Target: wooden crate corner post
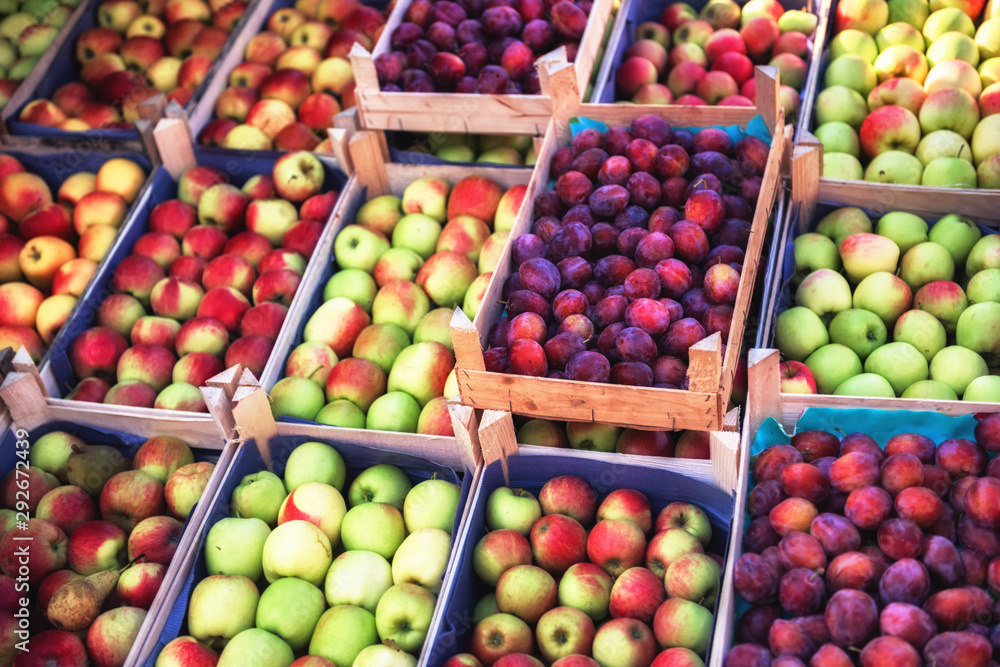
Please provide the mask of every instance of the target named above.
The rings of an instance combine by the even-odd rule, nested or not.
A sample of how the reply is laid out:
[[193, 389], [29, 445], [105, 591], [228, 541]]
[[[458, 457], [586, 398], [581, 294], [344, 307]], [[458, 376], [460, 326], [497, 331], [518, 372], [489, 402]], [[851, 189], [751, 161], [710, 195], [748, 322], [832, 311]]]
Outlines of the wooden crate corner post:
[[575, 65], [566, 61], [564, 46], [547, 56], [542, 57], [536, 62], [542, 94], [550, 97], [552, 108], [552, 117], [556, 125], [560, 137], [569, 133], [569, 120], [578, 114], [581, 103], [581, 95]]
[[757, 66], [755, 70], [755, 89], [756, 103], [773, 138], [784, 129], [778, 123], [783, 123], [780, 112], [781, 108], [780, 99], [780, 85], [777, 67], [772, 66]]
[[447, 405], [457, 444], [466, 466], [469, 470], [475, 470], [482, 461], [482, 452], [479, 437], [479, 422], [475, 410], [468, 406], [463, 405], [457, 397], [448, 400]]
[[713, 481], [717, 487], [728, 493], [739, 493], [739, 482], [741, 443], [741, 435], [739, 431], [739, 408], [734, 408], [724, 415], [722, 430], [710, 432], [709, 439]]
[[263, 461], [268, 471], [274, 472], [274, 466], [270, 450], [270, 441], [278, 435], [277, 426], [271, 410], [269, 397], [263, 387], [242, 385], [236, 389], [233, 398], [232, 409], [236, 432], [243, 441], [254, 439], [262, 456]]
[[755, 434], [766, 419], [771, 417], [781, 420], [780, 368], [780, 354], [777, 349], [750, 349], [748, 356], [748, 389], [747, 414], [750, 434]]
[[384, 132], [368, 130], [358, 132], [351, 136], [348, 142], [349, 153], [356, 177], [361, 186], [367, 188], [367, 198], [392, 193], [386, 165], [389, 160], [389, 151]]
[[178, 118], [162, 118], [157, 123], [153, 131], [154, 138], [161, 162], [173, 178], [177, 179], [185, 171], [196, 164], [191, 134], [186, 121]]
[[716, 393], [720, 390], [722, 377], [722, 341], [720, 332], [716, 332], [698, 342], [689, 349], [689, 387], [691, 392], [702, 393]]
[[791, 170], [791, 200], [794, 205], [799, 205], [799, 226], [800, 232], [806, 232], [819, 196], [819, 181], [822, 170], [823, 151], [822, 144], [816, 145], [801, 142], [792, 149]]
[[516, 439], [516, 434], [511, 413], [504, 411], [488, 409], [484, 410], [479, 430], [479, 438], [482, 450], [483, 465], [488, 466], [495, 461], [500, 460], [505, 484], [509, 483], [508, 457], [517, 454], [519, 450]]

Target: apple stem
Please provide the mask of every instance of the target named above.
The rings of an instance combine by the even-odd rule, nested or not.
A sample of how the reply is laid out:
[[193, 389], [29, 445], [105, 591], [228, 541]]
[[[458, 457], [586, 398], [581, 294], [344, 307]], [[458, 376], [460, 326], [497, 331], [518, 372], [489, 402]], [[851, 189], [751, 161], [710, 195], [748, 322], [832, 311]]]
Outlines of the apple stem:
[[325, 365], [324, 364], [320, 364], [316, 366], [304, 377], [306, 377], [311, 379], [314, 374], [325, 367]]
[[122, 570], [123, 572], [126, 568], [127, 569], [145, 557], [145, 553], [141, 553], [143, 554], [140, 554], [135, 558], [130, 561]]

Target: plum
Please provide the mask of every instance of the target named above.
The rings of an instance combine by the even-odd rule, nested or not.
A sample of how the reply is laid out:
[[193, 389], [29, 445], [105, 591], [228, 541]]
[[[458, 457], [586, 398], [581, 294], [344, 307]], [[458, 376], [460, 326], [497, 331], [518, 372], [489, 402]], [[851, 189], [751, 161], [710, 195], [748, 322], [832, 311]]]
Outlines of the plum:
[[670, 227], [666, 233], [672, 239], [675, 249], [675, 257], [691, 264], [701, 263], [707, 256], [710, 250], [710, 244], [706, 233], [699, 225], [685, 220], [681, 220]]
[[874, 456], [861, 452], [852, 452], [843, 454], [832, 464], [829, 476], [831, 485], [835, 489], [849, 494], [856, 489], [877, 483], [879, 476], [879, 465]]
[[480, 19], [485, 34], [494, 39], [518, 35], [522, 31], [523, 23], [521, 15], [513, 7], [501, 6], [495, 6], [485, 9], [482, 13]]
[[615, 226], [607, 222], [598, 222], [590, 228], [592, 239], [592, 254], [596, 256], [601, 256], [610, 254], [614, 252], [617, 246], [617, 238], [620, 232]]
[[540, 344], [546, 340], [547, 331], [545, 321], [541, 316], [534, 312], [522, 312], [511, 319], [507, 335], [507, 345], [511, 347], [516, 340], [527, 339], [534, 340]]
[[706, 334], [705, 329], [697, 319], [687, 317], [671, 322], [665, 334], [660, 339], [660, 349], [663, 354], [679, 357], [683, 359], [687, 357], [689, 348], [704, 338]]
[[629, 178], [627, 184], [627, 188], [630, 195], [630, 201], [634, 204], [646, 210], [651, 210], [659, 205], [661, 197], [661, 184], [651, 175], [644, 171], [639, 171], [633, 173]]
[[905, 641], [914, 646], [917, 650], [921, 650], [932, 637], [936, 635], [937, 629], [933, 619], [924, 611], [917, 606], [901, 602], [893, 602], [886, 605], [882, 610], [879, 621], [880, 632], [884, 635], [896, 637]]
[[878, 547], [890, 558], [896, 560], [907, 558], [918, 558], [922, 551], [922, 532], [916, 524], [906, 519], [898, 518], [893, 518], [885, 521], [879, 527], [877, 533]]
[[534, 340], [528, 339], [518, 339], [510, 347], [509, 357], [510, 361], [510, 371], [516, 374], [540, 377], [545, 376], [548, 372], [546, 355], [544, 350], [540, 344]]
[[728, 340], [734, 312], [733, 306], [724, 305], [713, 305], [704, 314], [701, 322], [706, 332], [706, 335], [710, 336], [715, 333], [720, 333], [723, 340]]
[[881, 486], [887, 491], [894, 496], [905, 488], [921, 486], [923, 482], [923, 464], [918, 457], [910, 453], [895, 453], [887, 456], [882, 466], [880, 476]]
[[825, 615], [832, 642], [842, 647], [854, 647], [861, 646], [877, 634], [879, 613], [875, 602], [867, 593], [854, 589], [843, 589], [833, 593], [826, 606]]
[[806, 532], [814, 519], [818, 516], [818, 511], [814, 504], [802, 498], [787, 498], [777, 505], [768, 515], [774, 530], [780, 535], [784, 536], [794, 531]]
[[744, 643], [742, 644], [734, 645], [729, 651], [724, 658], [723, 667], [770, 667], [773, 661], [773, 657], [768, 649], [764, 646], [753, 643]]
[[831, 592], [844, 589], [868, 590], [876, 581], [876, 570], [873, 561], [866, 555], [856, 551], [839, 554], [830, 561], [826, 574], [826, 580]]
[[556, 265], [560, 275], [562, 287], [581, 289], [590, 279], [592, 275], [592, 268], [589, 262], [581, 257], [577, 256], [572, 256], [559, 261]]
[[829, 494], [830, 484], [826, 476], [817, 468], [811, 464], [802, 462], [789, 465], [782, 471], [780, 479], [783, 490], [787, 496], [804, 498], [815, 504], [823, 502]]
[[605, 218], [614, 217], [628, 205], [630, 197], [629, 191], [625, 187], [618, 185], [606, 185], [599, 187], [589, 195], [588, 204], [595, 215]]
[[648, 140], [658, 147], [662, 146], [668, 143], [672, 135], [672, 130], [669, 122], [661, 116], [653, 114], [648, 114], [637, 117], [631, 122], [631, 130], [634, 137]]
[[599, 259], [594, 266], [594, 275], [597, 280], [607, 287], [623, 284], [629, 275], [638, 268], [633, 260], [623, 255], [609, 255]]
[[844, 650], [833, 644], [828, 643], [819, 647], [810, 660], [809, 667], [853, 667], [853, 663]]
[[661, 179], [684, 176], [690, 165], [690, 157], [687, 152], [681, 147], [675, 144], [669, 144], [661, 147], [657, 152], [654, 160], [653, 169], [653, 173]]
[[[546, 190], [537, 195], [534, 202], [534, 212], [536, 216], [551, 216], [557, 218], [561, 218], [566, 212], [568, 207], [563, 204], [557, 193], [553, 190]], [[556, 172], [555, 176], [562, 175]]]
[[980, 478], [973, 476], [959, 477], [952, 483], [950, 491], [951, 498], [951, 502], [956, 511], [964, 513], [966, 510], [966, 500], [969, 488]]
[[880, 466], [885, 458], [885, 453], [871, 436], [863, 433], [852, 433], [843, 437], [841, 441], [841, 449], [840, 454], [845, 455], [854, 452], [859, 452], [868, 454], [874, 457]]
[[973, 622], [991, 623], [993, 606], [992, 600], [987, 592], [979, 588], [970, 586], [964, 586], [955, 588], [945, 589], [931, 595], [923, 605], [923, 609], [932, 617], [940, 630], [957, 630]]
[[911, 487], [901, 490], [894, 500], [894, 507], [899, 517], [912, 521], [921, 528], [928, 528], [936, 523], [943, 513], [942, 502], [939, 496], [931, 490], [923, 487]]
[[649, 365], [644, 363], [634, 362], [620, 362], [611, 367], [610, 376], [610, 382], [613, 384], [648, 387], [653, 385], [653, 374]]
[[562, 322], [566, 317], [576, 314], [583, 315], [587, 312], [589, 305], [587, 298], [582, 292], [574, 289], [566, 289], [559, 293], [552, 302], [552, 312], [553, 316], [557, 322]]
[[[711, 173], [718, 179], [720, 183], [727, 183], [731, 182], [733, 169], [731, 160], [724, 154], [714, 151], [706, 151], [693, 154], [691, 160], [691, 171], [695, 175]], [[748, 199], [751, 203], [755, 203], [749, 199], [741, 192], [741, 196]]]
[[596, 305], [600, 300], [604, 298], [605, 290], [601, 284], [594, 280], [588, 280], [580, 289], [588, 298], [591, 305]]
[[993, 530], [1000, 529], [1000, 479], [993, 477], [981, 477], [968, 487], [965, 498], [965, 510], [969, 518], [979, 527]]
[[652, 299], [659, 298], [661, 289], [659, 277], [653, 269], [645, 268], [637, 268], [626, 277], [624, 283], [625, 297], [631, 301], [643, 298]]
[[528, 290], [514, 290], [507, 298], [507, 313], [509, 317], [514, 317], [526, 312], [531, 312], [536, 313], [546, 320], [551, 316], [551, 310], [548, 302], [536, 292]]
[[511, 252], [512, 260], [515, 265], [519, 266], [531, 258], [542, 257], [546, 256], [546, 244], [542, 239], [534, 234], [529, 233], [520, 235], [514, 239], [511, 245]]
[[834, 457], [838, 455], [841, 441], [833, 434], [818, 430], [806, 430], [798, 433], [792, 437], [791, 446], [799, 451], [804, 462], [809, 463], [819, 458]]
[[750, 552], [759, 554], [767, 548], [772, 546], [776, 547], [782, 537], [776, 533], [772, 526], [768, 516], [761, 516], [752, 520], [749, 526], [744, 530], [744, 544], [747, 550]]
[[619, 357], [624, 361], [650, 364], [656, 359], [657, 347], [651, 336], [645, 331], [637, 327], [626, 327], [619, 334], [616, 340], [616, 347]]
[[484, 356], [485, 370], [489, 372], [506, 372], [509, 368], [509, 349], [506, 347], [491, 347], [484, 352]]
[[596, 180], [600, 170], [604, 163], [609, 159], [609, 155], [602, 149], [597, 147], [593, 147], [576, 154], [571, 165], [571, 169], [579, 171], [587, 176], [590, 180]]
[[[823, 513], [816, 517], [810, 525], [810, 534], [817, 539], [822, 546], [828, 557], [833, 557], [840, 554], [858, 549], [861, 541], [860, 535], [854, 525], [842, 516], [830, 513]], [[811, 465], [810, 464], [794, 464], [785, 469], [783, 476], [796, 466]]]
[[618, 334], [628, 325], [624, 322], [620, 321], [611, 324], [602, 330], [598, 337], [597, 344], [597, 349], [612, 363], [620, 361], [617, 351], [616, 343]]
[[751, 229], [751, 223], [746, 219], [741, 219], [733, 217], [724, 221], [718, 230], [712, 236], [711, 240], [713, 245], [717, 246], [722, 245], [733, 245], [745, 251], [747, 247]]
[[578, 171], [571, 170], [564, 173], [557, 178], [555, 184], [555, 190], [561, 202], [568, 207], [573, 206], [587, 202], [594, 190], [590, 179], [584, 174]]
[[477, 91], [481, 94], [506, 94], [510, 83], [509, 74], [501, 66], [490, 64], [482, 67], [477, 75]]
[[706, 296], [712, 304], [735, 305], [740, 284], [740, 272], [728, 264], [715, 264], [706, 269], [703, 285]]
[[633, 172], [652, 172], [658, 148], [654, 143], [641, 137], [637, 137], [630, 141], [626, 148], [625, 155], [631, 163]]
[[923, 466], [923, 481], [922, 486], [935, 492], [939, 497], [944, 498], [949, 492], [951, 488], [951, 478], [947, 471], [939, 466], [925, 463]]
[[581, 40], [587, 24], [587, 13], [572, 2], [565, 0], [560, 0], [550, 7], [550, 19], [556, 33], [565, 40]]
[[885, 666], [900, 667], [922, 667], [923, 663], [920, 654], [913, 646], [901, 639], [889, 636], [882, 636], [871, 640], [865, 645], [860, 654], [860, 667], [881, 667]]
[[927, 665], [960, 665], [964, 667], [988, 667], [992, 653], [992, 646], [988, 640], [974, 633], [968, 632], [943, 632], [933, 638], [924, 646], [923, 656]]
[[595, 330], [592, 322], [588, 317], [581, 315], [569, 315], [559, 326], [556, 334], [568, 332], [578, 335], [583, 341], [588, 342], [594, 338]]
[[[635, 226], [623, 228], [616, 240], [616, 247], [620, 254], [634, 261], [634, 255], [639, 243], [650, 232], [642, 227]], [[659, 296], [660, 288], [657, 278], [655, 293], [650, 296]]]
[[593, 315], [593, 320], [596, 327], [603, 330], [611, 324], [624, 321], [625, 314], [628, 304], [628, 300], [623, 296], [619, 295], [605, 296], [594, 308]]
[[889, 457], [895, 454], [906, 453], [917, 457], [922, 463], [929, 464], [934, 463], [936, 447], [933, 441], [925, 435], [914, 433], [902, 433], [892, 437], [886, 442], [885, 455]]
[[690, 267], [683, 261], [673, 258], [658, 261], [653, 267], [660, 281], [662, 294], [668, 298], [681, 299], [691, 288], [693, 279]]
[[[668, 355], [664, 355], [657, 358], [654, 362], [651, 367], [653, 375], [654, 384], [661, 385], [659, 384], [670, 385], [679, 388], [686, 377], [687, 371], [687, 366], [683, 361], [676, 357]], [[766, 511], [770, 512], [770, 508]]]
[[720, 196], [723, 192], [722, 184], [714, 174], [710, 173], [706, 173], [695, 176], [688, 184], [685, 189], [684, 195], [686, 200], [691, 198], [694, 194], [707, 191], [714, 192]]
[[911, 558], [903, 558], [890, 565], [880, 579], [878, 588], [880, 602], [884, 605], [894, 602], [901, 602], [913, 605], [920, 605], [930, 596], [931, 586], [930, 577], [926, 568], [921, 562]]
[[669, 206], [675, 208], [683, 207], [686, 197], [685, 195], [688, 184], [688, 180], [684, 177], [680, 176], [676, 176], [665, 179], [661, 184], [661, 189], [660, 204], [664, 206]]
[[987, 463], [986, 453], [973, 441], [959, 438], [945, 440], [937, 446], [935, 463], [948, 471], [953, 478], [968, 476], [983, 476]]
[[592, 382], [607, 382], [610, 376], [610, 363], [604, 355], [595, 351], [585, 351], [575, 354], [566, 364], [565, 371], [568, 379]]
[[803, 462], [802, 454], [791, 445], [779, 444], [770, 446], [758, 455], [754, 462], [752, 472], [754, 482], [758, 484], [772, 479], [780, 481], [781, 474], [786, 467], [794, 463], [799, 463]]
[[652, 336], [657, 336], [666, 332], [670, 322], [670, 316], [665, 306], [652, 298], [639, 298], [629, 304], [626, 309], [625, 320], [629, 327], [637, 327], [645, 331]]
[[941, 515], [937, 522], [936, 522], [924, 531], [929, 536], [941, 536], [951, 542], [957, 541], [957, 533], [956, 514], [951, 504], [943, 502]]
[[803, 627], [791, 620], [777, 619], [769, 630], [768, 640], [771, 651], [776, 657], [787, 656], [793, 656], [802, 660], [808, 659], [815, 650], [815, 643]]
[[560, 286], [560, 276], [557, 267], [550, 261], [542, 257], [532, 257], [520, 265], [518, 269], [518, 275], [523, 288], [537, 292], [546, 299], [551, 299], [558, 293]]
[[567, 258], [584, 256], [591, 251], [593, 241], [590, 229], [581, 222], [564, 223], [553, 235], [549, 244], [550, 259], [557, 262]]
[[638, 241], [634, 254], [633, 259], [640, 268], [653, 268], [661, 261], [672, 258], [674, 250], [673, 240], [667, 235], [661, 232], [650, 232]]
[[631, 164], [628, 159], [620, 155], [612, 155], [601, 165], [597, 175], [597, 180], [600, 185], [618, 185], [625, 186], [628, 182], [629, 178], [632, 174]]
[[793, 616], [802, 616], [823, 610], [826, 597], [825, 583], [821, 575], [811, 570], [803, 568], [796, 568], [788, 571], [783, 575], [779, 584], [779, 603], [784, 610]]
[[986, 451], [991, 452], [1000, 452], [1000, 413], [993, 412], [977, 418], [979, 420], [974, 431], [974, 436], [977, 444]]
[[957, 529], [958, 543], [965, 549], [970, 549], [977, 552], [988, 559], [1000, 556], [1000, 532], [990, 529], [977, 526], [968, 515], [964, 515], [959, 518]]
[[797, 568], [804, 568], [811, 571], [823, 571], [827, 564], [827, 556], [820, 542], [810, 534], [797, 531], [793, 531], [786, 534], [779, 543], [777, 548], [779, 561], [782, 567], [786, 570]]
[[561, 222], [564, 224], [571, 222], [580, 222], [586, 225], [588, 228], [593, 226], [597, 221], [588, 205], [584, 204], [579, 204], [570, 208], [563, 216]]
[[745, 136], [735, 144], [734, 155], [745, 175], [752, 175], [763, 176], [770, 151], [770, 147], [758, 138], [751, 136]]
[[735, 633], [737, 643], [766, 643], [769, 629], [774, 621], [782, 617], [782, 610], [775, 606], [764, 605], [752, 607], [744, 612], [737, 621]]
[[556, 370], [563, 370], [570, 359], [575, 355], [586, 350], [586, 345], [583, 340], [578, 334], [569, 332], [562, 332], [553, 337], [543, 344], [549, 368]]

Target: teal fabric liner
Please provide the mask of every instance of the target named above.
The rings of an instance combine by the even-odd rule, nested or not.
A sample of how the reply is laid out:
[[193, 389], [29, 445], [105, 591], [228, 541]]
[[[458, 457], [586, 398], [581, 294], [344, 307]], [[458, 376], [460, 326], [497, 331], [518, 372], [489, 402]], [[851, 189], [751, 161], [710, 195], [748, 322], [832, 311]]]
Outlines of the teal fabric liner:
[[[754, 136], [769, 145], [771, 144], [771, 135], [762, 117], [758, 114], [748, 125], [746, 131], [736, 125], [727, 126], [679, 127], [672, 129], [683, 129], [695, 133], [707, 127], [712, 127], [723, 130], [727, 133], [734, 144], [747, 135]], [[573, 136], [586, 129], [595, 129], [603, 133], [610, 129], [606, 123], [585, 117], [575, 117], [570, 120], [570, 127]]]

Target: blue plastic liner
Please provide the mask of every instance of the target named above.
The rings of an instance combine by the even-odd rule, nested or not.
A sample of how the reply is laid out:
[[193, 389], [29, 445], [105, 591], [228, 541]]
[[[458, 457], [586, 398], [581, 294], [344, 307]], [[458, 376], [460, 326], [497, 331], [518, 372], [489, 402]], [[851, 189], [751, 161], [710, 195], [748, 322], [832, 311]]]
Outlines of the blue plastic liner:
[[[792, 289], [792, 281], [795, 272], [794, 241], [800, 234], [800, 221], [801, 211], [797, 210], [789, 216], [789, 231], [785, 245], [780, 277], [780, 284], [775, 305], [775, 315], [780, 314], [794, 305], [794, 293]], [[831, 212], [850, 205], [825, 202], [819, 202], [813, 211], [813, 219], [808, 227], [809, 231], [814, 231], [820, 220]], [[773, 346], [776, 318], [772, 318], [771, 330], [766, 333], [767, 344]], [[861, 207], [871, 219], [874, 229], [877, 222], [883, 215]], [[989, 228], [983, 225], [977, 225], [983, 234], [998, 234], [998, 230]], [[937, 220], [931, 217], [922, 216], [932, 228]]]
[[[150, 188], [149, 196], [139, 201], [142, 205], [130, 215], [109, 254], [102, 263], [87, 289], [80, 299], [75, 313], [63, 328], [49, 353], [49, 361], [57, 382], [60, 396], [64, 396], [74, 388], [79, 378], [75, 378], [69, 362], [68, 351], [73, 341], [81, 334], [94, 325], [98, 308], [107, 296], [112, 294], [111, 281], [118, 264], [129, 255], [135, 242], [148, 231], [148, 221], [151, 211], [160, 203], [177, 198], [177, 183], [165, 169], [158, 169], [154, 176]], [[265, 173], [270, 174], [275, 160], [250, 154], [244, 155], [236, 152], [212, 153], [196, 150], [196, 164], [217, 168], [226, 173], [233, 185], [241, 186], [254, 175]], [[342, 190], [347, 177], [334, 166], [336, 162], [320, 157], [325, 169], [324, 191]]]
[[[639, 490], [649, 498], [654, 516], [670, 502], [686, 502], [694, 504], [705, 510], [712, 524], [713, 534], [709, 551], [725, 555], [731, 530], [734, 501], [732, 496], [705, 483], [687, 478], [679, 473], [637, 465], [612, 463], [595, 459], [544, 454], [516, 456], [509, 459], [509, 487], [524, 489], [537, 496], [545, 482], [560, 475], [577, 475], [587, 480], [596, 492], [599, 502], [613, 490], [624, 488]], [[434, 637], [427, 664], [431, 667], [440, 667], [449, 657], [466, 650], [474, 629], [473, 608], [482, 597], [494, 590], [479, 579], [472, 566], [472, 552], [487, 531], [485, 518], [487, 497], [496, 489], [505, 486], [500, 462], [495, 462], [483, 470], [465, 531], [464, 548], [456, 557], [458, 561], [454, 582], [445, 605], [445, 615], [438, 635]]]
[[[628, 12], [623, 34], [614, 53], [604, 56], [612, 58], [612, 64], [600, 98], [592, 101], [602, 103], [613, 103], [618, 99], [617, 86], [615, 80], [615, 74], [623, 61], [625, 51], [636, 41], [635, 34], [637, 27], [642, 23], [649, 21], [658, 22], [660, 15], [669, 5], [674, 4], [671, 0], [657, 0], [653, 2], [638, 0], [632, 0], [628, 6]], [[787, 10], [806, 10], [809, 3], [805, 0], [780, 0], [781, 5]], [[688, 4], [697, 11], [701, 10], [709, 0], [689, 0]], [[741, 6], [746, 3], [740, 1]]]
[[[191, 571], [187, 573], [183, 587], [155, 646], [143, 666], [153, 667], [162, 648], [186, 629], [185, 622], [188, 599], [195, 585], [208, 575], [204, 555], [204, 542], [211, 527], [219, 521], [230, 516], [230, 498], [244, 476], [267, 470], [255, 440], [249, 440], [236, 454], [213, 505], [209, 508], [206, 520], [196, 545], [197, 555]], [[415, 485], [434, 476], [461, 485], [462, 493], [452, 533], [455, 544], [462, 513], [471, 491], [472, 476], [469, 472], [433, 464], [414, 455], [388, 452], [327, 440], [321, 440], [333, 446], [344, 458], [348, 471], [345, 489], [360, 472], [376, 464], [392, 464], [403, 470]], [[283, 436], [270, 439], [270, 450], [276, 474], [281, 478], [289, 454], [300, 444], [317, 440], [303, 436]], [[453, 554], [453, 559], [458, 558], [459, 554]], [[431, 645], [428, 637], [427, 648]]]
[[[672, 130], [684, 130], [696, 133], [703, 129], [712, 128], [724, 130], [734, 144], [746, 136], [754, 136], [770, 146], [772, 139], [771, 133], [762, 117], [758, 114], [748, 124], [745, 130], [737, 125], [726, 126], [716, 125], [697, 127], [672, 127]], [[584, 117], [571, 118], [570, 128], [573, 136], [586, 129], [595, 129], [602, 133], [607, 132], [609, 128], [607, 124], [601, 121]]]

